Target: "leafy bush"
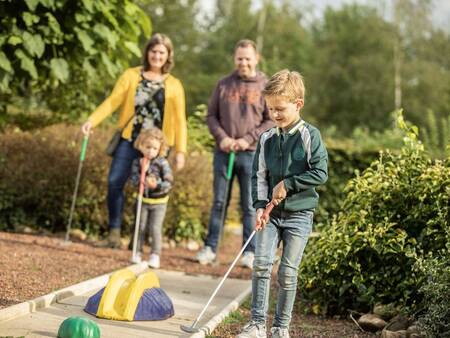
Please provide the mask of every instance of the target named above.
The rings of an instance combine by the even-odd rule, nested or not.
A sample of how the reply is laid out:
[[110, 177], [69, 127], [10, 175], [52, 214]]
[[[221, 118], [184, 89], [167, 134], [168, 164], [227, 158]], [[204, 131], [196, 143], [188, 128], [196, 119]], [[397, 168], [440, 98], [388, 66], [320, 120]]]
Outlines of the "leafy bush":
[[423, 301], [420, 307], [425, 310], [420, 316], [418, 322], [420, 329], [424, 331], [429, 338], [450, 338], [450, 255], [445, 253], [438, 258], [428, 258], [420, 265], [420, 269], [425, 275], [425, 279], [420, 291]]
[[313, 238], [307, 248], [299, 276], [301, 285], [306, 285], [304, 298], [323, 313], [342, 313], [349, 309], [367, 311], [376, 303], [412, 303], [417, 296], [421, 281], [420, 276], [414, 272], [413, 267], [418, 258], [429, 252], [436, 252], [450, 246], [449, 216], [450, 174], [450, 158], [445, 161], [431, 160], [425, 153], [422, 145], [417, 140], [417, 128], [408, 126], [400, 114], [398, 120], [400, 128], [405, 131], [405, 146], [398, 155], [388, 151], [381, 153], [380, 158], [359, 176], [349, 182], [345, 190], [346, 195], [342, 210], [323, 231], [318, 238]]
[[[79, 160], [81, 136], [78, 126], [54, 125], [47, 128], [26, 132], [11, 129], [0, 135], [0, 230], [11, 230], [20, 225], [27, 225], [37, 229], [45, 229], [53, 232], [64, 231], [68, 218]], [[211, 160], [210, 155], [192, 151], [188, 156], [186, 167], [182, 172], [176, 174], [174, 188], [170, 198], [169, 206], [164, 228], [168, 236], [177, 240], [188, 238], [200, 239], [204, 232], [211, 200]], [[83, 168], [72, 227], [81, 229], [92, 235], [98, 235], [107, 230], [108, 225], [106, 202], [107, 176], [110, 162], [110, 158], [104, 154], [105, 145], [111, 133], [111, 129], [98, 128], [90, 139]], [[127, 199], [124, 220], [123, 233], [128, 234], [134, 223], [135, 203], [134, 193], [135, 188], [128, 184], [125, 194]]]

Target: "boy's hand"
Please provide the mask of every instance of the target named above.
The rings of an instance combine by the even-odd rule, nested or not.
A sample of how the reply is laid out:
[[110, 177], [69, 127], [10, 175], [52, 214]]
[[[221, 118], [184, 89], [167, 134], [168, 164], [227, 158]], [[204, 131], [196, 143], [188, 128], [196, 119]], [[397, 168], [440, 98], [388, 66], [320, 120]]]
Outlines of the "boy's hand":
[[155, 189], [157, 186], [157, 181], [155, 177], [154, 176], [151, 176], [147, 177], [146, 181], [147, 185], [150, 189]]
[[262, 217], [265, 209], [262, 208], [258, 208], [256, 212], [256, 221], [254, 230], [258, 231], [263, 230], [267, 222], [267, 220]]
[[287, 194], [286, 187], [285, 189], [284, 181], [280, 181], [273, 189], [272, 196], [272, 200], [271, 202], [276, 206], [280, 203], [286, 198]]

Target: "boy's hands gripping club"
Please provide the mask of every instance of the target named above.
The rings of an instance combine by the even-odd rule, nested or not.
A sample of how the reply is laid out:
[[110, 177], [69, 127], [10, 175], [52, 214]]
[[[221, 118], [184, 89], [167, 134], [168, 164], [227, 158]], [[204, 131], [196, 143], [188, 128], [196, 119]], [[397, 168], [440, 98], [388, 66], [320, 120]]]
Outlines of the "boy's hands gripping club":
[[256, 217], [256, 222], [254, 230], [257, 231], [263, 230], [265, 226], [269, 220], [271, 212], [274, 207], [274, 205], [271, 201], [270, 203], [268, 203], [265, 209], [261, 208], [257, 210]]
[[261, 208], [257, 210], [256, 215], [256, 221], [255, 230], [258, 231], [263, 230], [268, 221], [270, 213], [274, 207], [281, 203], [287, 196], [287, 192], [283, 181], [280, 181], [273, 189], [271, 202], [267, 205], [265, 209]]

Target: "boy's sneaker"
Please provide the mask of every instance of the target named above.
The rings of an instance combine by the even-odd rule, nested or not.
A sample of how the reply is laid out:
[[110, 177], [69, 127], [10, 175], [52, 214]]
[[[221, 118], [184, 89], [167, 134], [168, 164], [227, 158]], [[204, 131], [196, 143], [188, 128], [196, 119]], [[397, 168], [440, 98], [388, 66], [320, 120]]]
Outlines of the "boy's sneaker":
[[203, 265], [209, 264], [214, 262], [216, 255], [212, 250], [212, 248], [208, 246], [206, 246], [196, 254], [196, 258], [199, 263]]
[[156, 254], [151, 254], [148, 261], [148, 266], [155, 269], [159, 269], [160, 267], [160, 256]]
[[265, 324], [261, 323], [257, 323], [253, 321], [251, 321], [244, 326], [241, 333], [235, 338], [267, 338], [267, 334]]
[[240, 265], [247, 268], [251, 269], [253, 268], [254, 254], [254, 253], [250, 251], [245, 251], [247, 252], [244, 252], [240, 260]]
[[273, 327], [271, 328], [272, 338], [290, 338], [289, 331], [287, 328], [275, 327]]

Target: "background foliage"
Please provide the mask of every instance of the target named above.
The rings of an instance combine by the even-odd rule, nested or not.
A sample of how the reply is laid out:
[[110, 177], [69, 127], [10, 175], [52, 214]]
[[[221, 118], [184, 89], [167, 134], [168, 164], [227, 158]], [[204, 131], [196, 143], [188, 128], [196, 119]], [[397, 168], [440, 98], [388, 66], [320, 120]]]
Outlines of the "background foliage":
[[345, 190], [346, 195], [341, 211], [321, 233], [319, 237], [312, 240], [307, 249], [299, 277], [306, 289], [303, 296], [324, 313], [344, 313], [349, 309], [368, 312], [375, 303], [393, 303], [413, 305], [418, 296], [420, 286], [427, 281], [413, 269], [417, 260], [429, 254], [450, 250], [450, 233], [449, 229], [450, 211], [449, 201], [450, 191], [450, 157], [443, 161], [430, 159], [417, 139], [417, 127], [408, 127], [399, 114], [399, 124], [405, 132], [405, 144], [400, 153], [383, 152], [377, 161], [357, 177], [349, 181]]

